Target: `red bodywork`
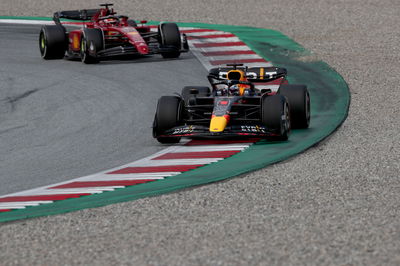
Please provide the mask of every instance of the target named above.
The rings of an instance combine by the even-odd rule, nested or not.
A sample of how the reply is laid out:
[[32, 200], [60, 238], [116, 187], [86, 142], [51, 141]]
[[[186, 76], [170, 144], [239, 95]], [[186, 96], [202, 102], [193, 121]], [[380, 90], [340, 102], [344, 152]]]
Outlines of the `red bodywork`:
[[[98, 28], [102, 30], [104, 34], [105, 43], [107, 48], [107, 45], [116, 45], [119, 43], [128, 42], [134, 46], [141, 55], [149, 55], [149, 48], [146, 42], [142, 37], [139, 32], [150, 32], [150, 27], [146, 26], [137, 27], [137, 28], [129, 26], [121, 26], [123, 25], [115, 26], [102, 25], [97, 22], [91, 22], [84, 25], [88, 28]], [[80, 52], [80, 42], [83, 30], [81, 29], [77, 30], [69, 31], [69, 51]]]
[[[138, 23], [126, 16], [117, 15], [113, 8], [109, 8], [113, 4], [101, 4], [102, 8], [98, 9], [68, 10], [55, 12], [53, 18], [54, 22], [59, 26], [50, 31], [56, 32], [60, 35], [63, 30], [69, 44], [58, 35], [60, 44], [54, 45], [59, 47], [59, 52], [56, 47], [53, 49], [61, 54], [61, 44], [66, 48], [66, 57], [70, 59], [75, 59], [79, 58], [85, 63], [96, 63], [108, 57], [133, 55], [136, 56], [143, 56], [153, 54], [160, 54], [165, 58], [178, 58], [182, 52], [188, 52], [189, 48], [185, 34], [181, 34], [176, 23], [160, 22], [157, 31], [152, 31], [150, 26], [144, 24], [148, 21], [141, 21]], [[43, 46], [41, 49], [42, 56], [50, 58], [52, 53], [43, 55], [47, 50]], [[73, 27], [67, 30], [62, 24]], [[61, 19], [68, 19], [68, 22], [62, 22]], [[44, 45], [46, 42], [46, 38], [42, 37]], [[70, 22], [74, 20], [82, 22]], [[42, 31], [41, 36], [45, 35]]]
[[[105, 49], [123, 44], [129, 43], [134, 46], [140, 55], [147, 55], [151, 52], [147, 43], [150, 39], [142, 36], [143, 33], [150, 33], [151, 31], [149, 26], [143, 24], [148, 21], [142, 21], [139, 25], [134, 27], [128, 24], [128, 17], [119, 15], [117, 20], [107, 17], [112, 17], [116, 14], [113, 9], [103, 8], [99, 9], [98, 13], [91, 17], [91, 21], [82, 23], [83, 27], [69, 32], [69, 51], [73, 53], [79, 53], [81, 48], [80, 44], [83, 33], [83, 28], [96, 28], [101, 29], [104, 35], [104, 43]], [[74, 25], [78, 25], [75, 22]]]

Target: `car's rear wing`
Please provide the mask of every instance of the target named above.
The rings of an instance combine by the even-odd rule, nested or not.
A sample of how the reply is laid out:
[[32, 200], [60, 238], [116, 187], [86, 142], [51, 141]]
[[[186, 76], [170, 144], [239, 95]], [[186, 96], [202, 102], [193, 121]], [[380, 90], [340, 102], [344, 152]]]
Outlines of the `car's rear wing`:
[[62, 18], [74, 20], [91, 20], [93, 16], [94, 16], [101, 10], [99, 9], [86, 9], [82, 10], [78, 10], [62, 11], [55, 12], [53, 16], [53, 19], [56, 24], [61, 24], [60, 19]]
[[[254, 67], [250, 68], [242, 67], [234, 67], [237, 69], [244, 71], [248, 81], [253, 82], [267, 82], [279, 78], [287, 76], [287, 71], [285, 68], [273, 67]], [[219, 68], [214, 68], [210, 69], [209, 73], [209, 77], [215, 79], [219, 80], [223, 79], [227, 79], [227, 73], [235, 68], [231, 67], [221, 67]]]

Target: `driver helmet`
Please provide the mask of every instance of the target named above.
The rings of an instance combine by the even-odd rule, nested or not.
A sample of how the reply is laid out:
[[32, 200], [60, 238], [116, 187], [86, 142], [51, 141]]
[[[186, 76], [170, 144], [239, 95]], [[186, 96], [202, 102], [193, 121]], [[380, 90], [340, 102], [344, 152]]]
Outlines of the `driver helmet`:
[[228, 81], [229, 80], [238, 80], [243, 81], [245, 80], [244, 76], [244, 72], [240, 70], [236, 69], [234, 70], [230, 70], [227, 74]]
[[[245, 75], [244, 71], [237, 69], [233, 69], [235, 70], [230, 70], [227, 75], [227, 79], [230, 80], [247, 81], [246, 75]], [[249, 87], [248, 85], [240, 84], [236, 84], [232, 86], [231, 85], [230, 92], [234, 95], [243, 95], [245, 90], [245, 89]], [[233, 92], [236, 91], [238, 92]]]
[[108, 18], [104, 19], [104, 22], [108, 24], [115, 25], [118, 23], [118, 19], [114, 18]]
[[229, 91], [230, 95], [232, 95], [236, 96], [240, 94], [240, 88], [238, 84], [234, 84], [236, 85], [233, 85], [229, 87]]

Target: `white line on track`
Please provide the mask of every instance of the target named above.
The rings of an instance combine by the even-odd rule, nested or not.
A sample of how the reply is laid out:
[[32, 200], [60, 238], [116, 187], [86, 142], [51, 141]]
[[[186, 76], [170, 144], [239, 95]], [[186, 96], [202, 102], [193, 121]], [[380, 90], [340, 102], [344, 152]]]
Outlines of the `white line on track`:
[[21, 202], [14, 202], [0, 203], [0, 209], [10, 209], [22, 207], [29, 206], [36, 206], [42, 204], [46, 204], [54, 202], [52, 201], [25, 201]]
[[233, 55], [215, 56], [209, 56], [206, 58], [210, 61], [217, 60], [230, 60], [234, 59], [238, 60], [251, 59], [263, 59], [262, 57], [256, 54], [249, 54], [241, 55], [237, 54], [239, 55]]
[[86, 176], [79, 179], [79, 181], [90, 181], [97, 180], [101, 181], [108, 180], [160, 180], [165, 178], [166, 177], [176, 174], [173, 172], [165, 173], [154, 173], [148, 174], [150, 173], [132, 174], [101, 174], [89, 176]]
[[217, 43], [234, 42], [243, 42], [237, 37], [224, 37], [222, 38], [213, 38], [195, 39], [190, 39], [189, 41], [194, 44], [207, 43]]
[[228, 150], [236, 151], [240, 151], [245, 149], [248, 148], [249, 145], [231, 145], [227, 146], [217, 145], [209, 145], [205, 146], [197, 145], [195, 146], [188, 146], [182, 147], [182, 149], [178, 151], [181, 152], [193, 152], [212, 151], [230, 151]]
[[[154, 160], [149, 160], [143, 163], [147, 166], [159, 166], [178, 165], [203, 165], [208, 164], [219, 161], [220, 160], [225, 158], [202, 158], [200, 159], [174, 159]], [[139, 166], [144, 164], [134, 163], [129, 166]]]
[[26, 20], [20, 19], [22, 20], [16, 19], [0, 19], [0, 23], [17, 24], [22, 24], [39, 25], [50, 25], [55, 23], [53, 21], [45, 20]]
[[168, 175], [160, 177], [161, 176], [148, 177], [142, 178], [144, 177], [133, 177], [129, 174], [103, 174], [105, 175], [100, 175], [93, 177], [85, 177], [79, 180], [80, 181], [84, 182], [87, 181], [106, 181], [125, 180], [129, 181], [140, 180], [161, 180], [167, 177], [171, 176], [172, 175]]
[[[244, 46], [234, 46], [216, 47], [200, 47], [202, 48], [193, 47], [194, 50], [197, 50], [201, 52], [209, 52], [226, 51], [251, 51], [251, 50], [248, 46], [242, 45]], [[190, 41], [189, 42], [190, 44]]]
[[211, 35], [215, 35], [230, 34], [229, 32], [219, 31], [207, 31], [203, 32], [199, 32], [187, 33], [188, 36], [198, 37]]

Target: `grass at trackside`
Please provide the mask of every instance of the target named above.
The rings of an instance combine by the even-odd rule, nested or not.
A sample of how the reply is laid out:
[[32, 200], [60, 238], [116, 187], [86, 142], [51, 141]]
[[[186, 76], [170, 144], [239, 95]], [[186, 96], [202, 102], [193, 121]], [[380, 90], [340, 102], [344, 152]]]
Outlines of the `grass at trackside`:
[[[308, 85], [312, 102], [312, 121], [309, 129], [293, 131], [288, 142], [272, 143], [263, 141], [253, 145], [245, 151], [217, 163], [212, 164], [166, 179], [84, 197], [57, 202], [4, 213], [0, 213], [0, 222], [16, 220], [26, 218], [69, 212], [81, 209], [97, 207], [119, 202], [128, 201], [169, 192], [189, 187], [218, 181], [261, 168], [273, 163], [286, 159], [299, 153], [312, 146], [328, 136], [346, 119], [350, 100], [350, 94], [347, 84], [339, 74], [324, 62], [310, 60], [311, 53], [289, 38], [277, 31], [244, 26], [214, 25], [199, 23], [177, 23], [183, 27], [197, 27], [232, 32], [260, 55], [275, 65], [287, 68], [289, 82]], [[0, 17], [0, 19], [19, 19], [52, 20], [49, 18], [11, 17]], [[153, 21], [148, 23], [152, 25], [159, 23]]]

